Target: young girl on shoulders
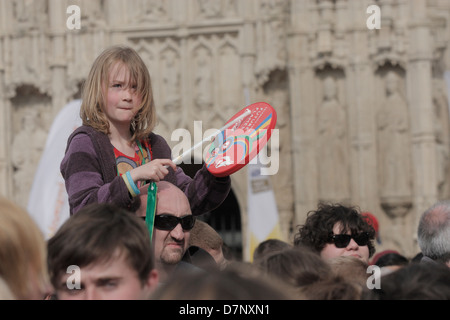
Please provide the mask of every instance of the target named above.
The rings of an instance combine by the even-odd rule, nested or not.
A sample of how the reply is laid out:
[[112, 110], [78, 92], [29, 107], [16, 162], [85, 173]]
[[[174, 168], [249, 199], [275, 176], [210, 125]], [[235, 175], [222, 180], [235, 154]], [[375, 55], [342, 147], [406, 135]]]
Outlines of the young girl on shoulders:
[[156, 114], [149, 71], [140, 56], [131, 47], [113, 46], [102, 52], [94, 62], [83, 88], [80, 115], [84, 124], [74, 131], [68, 139], [66, 151], [60, 167], [68, 193], [71, 216], [87, 204], [99, 202], [107, 202], [114, 203], [142, 215], [142, 201], [149, 181], [157, 181], [165, 180], [174, 184], [184, 191], [190, 201], [192, 213], [198, 215], [214, 209], [221, 204], [228, 194], [231, 185], [229, 177], [221, 178], [215, 177], [203, 166], [192, 179], [173, 163], [171, 149], [164, 138], [152, 132], [156, 121]]

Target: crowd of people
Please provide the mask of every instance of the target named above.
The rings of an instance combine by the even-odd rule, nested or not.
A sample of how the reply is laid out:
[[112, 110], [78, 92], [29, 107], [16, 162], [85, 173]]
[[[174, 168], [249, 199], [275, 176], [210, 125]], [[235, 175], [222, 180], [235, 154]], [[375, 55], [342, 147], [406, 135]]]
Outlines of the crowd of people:
[[417, 233], [420, 254], [412, 259], [392, 250], [375, 254], [377, 231], [368, 215], [351, 206], [322, 203], [308, 214], [304, 224], [298, 226], [293, 243], [271, 238], [259, 244], [250, 263], [228, 257], [226, 245], [218, 232], [198, 217], [220, 205], [227, 196], [231, 186], [230, 177], [215, 177], [203, 166], [192, 179], [171, 160], [171, 151], [164, 138], [152, 132], [155, 122], [155, 111], [150, 76], [145, 64], [136, 52], [128, 47], [114, 46], [101, 53], [95, 61], [83, 87], [80, 115], [83, 123], [69, 138], [60, 169], [65, 181], [71, 215], [47, 242], [27, 212], [7, 199], [0, 199], [0, 299], [113, 300], [321, 300], [450, 299], [450, 202], [438, 202], [422, 214]]
[[187, 196], [178, 187], [167, 181], [157, 182], [157, 200], [152, 239], [144, 219], [133, 212], [110, 203], [93, 203], [85, 206], [67, 220], [49, 240], [45, 241], [37, 226], [24, 209], [5, 198], [0, 198], [0, 299], [111, 300], [313, 300], [450, 300], [450, 260], [449, 256], [450, 202], [438, 202], [421, 216], [417, 235], [421, 253], [410, 259], [394, 250], [386, 250], [375, 254], [375, 231], [371, 224], [356, 208], [337, 204], [320, 204], [316, 210], [309, 212], [304, 224], [299, 226], [294, 241], [290, 243], [277, 239], [268, 239], [260, 243], [253, 253], [253, 260], [249, 262], [229, 258], [224, 250], [226, 246], [219, 234], [208, 224], [192, 215]]

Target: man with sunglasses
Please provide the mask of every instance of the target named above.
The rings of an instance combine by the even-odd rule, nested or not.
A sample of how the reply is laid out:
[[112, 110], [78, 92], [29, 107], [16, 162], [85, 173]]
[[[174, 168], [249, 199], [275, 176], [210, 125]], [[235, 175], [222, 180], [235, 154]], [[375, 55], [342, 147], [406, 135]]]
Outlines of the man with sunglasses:
[[156, 265], [159, 275], [160, 282], [165, 282], [169, 275], [178, 268], [196, 268], [187, 262], [188, 258], [187, 251], [189, 245], [190, 231], [194, 226], [195, 222], [195, 218], [192, 214], [187, 196], [177, 186], [165, 181], [157, 182], [157, 197], [153, 236], [153, 243]]
[[375, 252], [374, 240], [375, 238], [375, 230], [360, 213], [355, 207], [349, 207], [338, 204], [319, 204], [317, 211], [310, 211], [304, 225], [300, 226], [298, 232], [295, 236], [294, 245], [305, 245], [311, 248], [317, 252], [325, 259], [330, 259], [342, 256], [353, 256], [367, 263], [369, 259]]

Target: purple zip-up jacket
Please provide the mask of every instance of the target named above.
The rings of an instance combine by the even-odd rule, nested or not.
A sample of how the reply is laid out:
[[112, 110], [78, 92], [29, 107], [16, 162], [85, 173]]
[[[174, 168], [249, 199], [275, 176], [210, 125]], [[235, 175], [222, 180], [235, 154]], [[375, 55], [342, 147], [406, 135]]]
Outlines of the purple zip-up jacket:
[[[65, 155], [61, 163], [60, 169], [64, 179], [69, 201], [71, 216], [87, 204], [94, 203], [112, 203], [136, 212], [140, 205], [140, 197], [132, 198], [123, 179], [117, 175], [117, 169], [114, 148], [107, 135], [100, 132], [89, 126], [81, 126], [74, 131], [68, 139]], [[179, 166], [176, 171], [169, 167], [169, 174], [163, 179], [178, 186], [186, 195], [190, 202], [192, 214], [197, 215], [203, 214], [216, 208], [226, 199], [231, 187], [231, 177], [220, 178], [212, 176], [204, 165], [196, 174], [192, 180]], [[149, 136], [152, 153], [152, 159], [172, 159], [171, 150], [165, 139], [151, 132]]]

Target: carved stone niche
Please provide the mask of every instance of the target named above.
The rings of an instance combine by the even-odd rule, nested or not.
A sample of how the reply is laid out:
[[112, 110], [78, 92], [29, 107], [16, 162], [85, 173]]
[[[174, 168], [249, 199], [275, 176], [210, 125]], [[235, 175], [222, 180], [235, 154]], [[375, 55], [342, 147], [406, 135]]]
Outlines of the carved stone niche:
[[406, 97], [405, 72], [403, 68], [387, 63], [377, 71], [377, 96], [380, 97], [377, 101], [376, 110], [378, 181], [378, 187], [381, 205], [389, 217], [394, 218], [405, 216], [410, 210], [412, 206], [412, 159], [410, 119], [410, 112], [407, 98]]
[[47, 136], [47, 128], [49, 128], [51, 123], [51, 98], [47, 95], [40, 92], [38, 88], [30, 85], [24, 85], [16, 88], [16, 96], [11, 99], [12, 110], [11, 119], [11, 128], [13, 133], [11, 136], [11, 165], [13, 192], [16, 202], [26, 206], [30, 190], [40, 158], [45, 147]]
[[350, 160], [349, 156], [350, 152], [348, 124], [348, 114], [347, 101], [345, 93], [345, 75], [344, 70], [339, 68], [335, 69], [328, 64], [324, 69], [316, 71], [316, 111], [317, 109], [315, 130], [316, 132], [318, 172], [318, 184], [319, 200], [326, 202], [338, 202], [343, 203], [350, 201]]

